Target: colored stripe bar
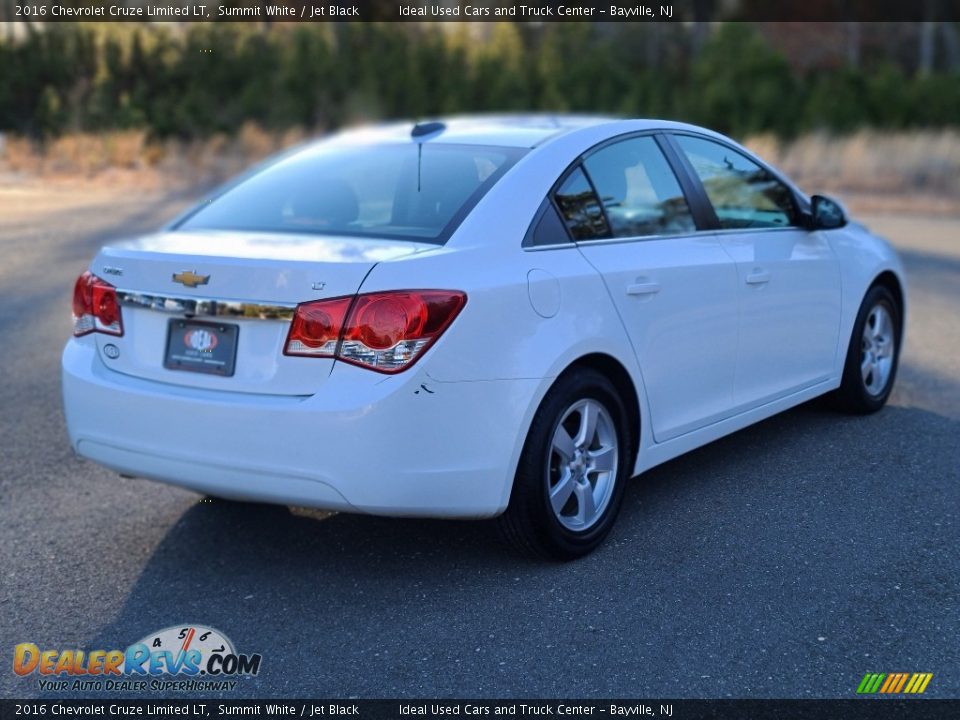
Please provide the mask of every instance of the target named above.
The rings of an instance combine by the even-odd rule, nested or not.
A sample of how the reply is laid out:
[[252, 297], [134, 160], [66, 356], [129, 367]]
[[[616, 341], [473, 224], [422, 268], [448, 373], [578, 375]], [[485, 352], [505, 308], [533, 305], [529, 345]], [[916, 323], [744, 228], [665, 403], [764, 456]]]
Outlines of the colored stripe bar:
[[896, 687], [892, 692], [896, 693], [900, 693], [908, 678], [908, 673], [901, 673]]
[[897, 692], [897, 687], [902, 685], [906, 678], [906, 674], [902, 673], [891, 673], [888, 677], [881, 690], [882, 693], [888, 693], [888, 694]]
[[923, 676], [918, 673], [914, 673], [911, 677], [904, 690], [904, 693], [910, 694], [914, 693], [916, 689], [919, 685], [921, 681]]
[[866, 673], [855, 691], [859, 694], [873, 694], [878, 692], [882, 694], [919, 694], [923, 693], [933, 677], [933, 673]]
[[865, 694], [872, 694], [877, 692], [886, 676], [886, 674], [873, 673], [868, 675], [865, 686], [862, 692]]
[[916, 680], [916, 674], [912, 674], [910, 678], [905, 687], [903, 691], [905, 693], [911, 693], [914, 684]]

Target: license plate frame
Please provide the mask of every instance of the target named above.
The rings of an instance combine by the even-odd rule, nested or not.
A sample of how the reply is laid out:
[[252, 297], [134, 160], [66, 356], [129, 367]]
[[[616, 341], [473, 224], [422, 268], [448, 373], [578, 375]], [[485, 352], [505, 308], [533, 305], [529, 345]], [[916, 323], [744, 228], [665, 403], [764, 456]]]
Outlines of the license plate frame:
[[239, 326], [234, 324], [221, 323], [174, 318], [168, 324], [163, 366], [167, 369], [228, 377], [235, 375], [236, 360], [239, 332]]

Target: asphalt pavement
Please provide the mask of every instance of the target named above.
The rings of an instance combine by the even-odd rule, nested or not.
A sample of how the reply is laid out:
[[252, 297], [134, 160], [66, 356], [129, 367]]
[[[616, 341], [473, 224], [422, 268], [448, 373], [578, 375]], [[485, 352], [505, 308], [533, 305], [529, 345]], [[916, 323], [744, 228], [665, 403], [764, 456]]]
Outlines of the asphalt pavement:
[[225, 697], [619, 697], [672, 698], [851, 697], [866, 672], [932, 672], [927, 697], [960, 697], [960, 220], [876, 217], [866, 221], [902, 249], [910, 284], [907, 342], [897, 386], [888, 408], [870, 417], [839, 416], [814, 401], [653, 470], [631, 483], [620, 518], [607, 544], [591, 557], [566, 565], [522, 560], [500, 543], [490, 523], [381, 519], [267, 506], [204, 502], [196, 494], [112, 473], [73, 456], [66, 438], [60, 402], [59, 356], [69, 332], [72, 283], [103, 241], [155, 227], [186, 201], [129, 192], [97, 197], [25, 190], [0, 192], [0, 653], [0, 695], [5, 698], [42, 696], [35, 677], [19, 678], [10, 671], [14, 644], [31, 641], [42, 648], [119, 649], [162, 627], [193, 622], [220, 629], [244, 652], [262, 653], [261, 671]]

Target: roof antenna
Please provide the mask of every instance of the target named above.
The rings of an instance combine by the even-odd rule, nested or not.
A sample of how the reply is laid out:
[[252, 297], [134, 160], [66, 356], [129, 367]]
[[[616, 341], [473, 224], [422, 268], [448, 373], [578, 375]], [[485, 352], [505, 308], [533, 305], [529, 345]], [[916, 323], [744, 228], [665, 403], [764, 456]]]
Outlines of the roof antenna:
[[411, 136], [418, 145], [418, 179], [417, 192], [421, 192], [421, 182], [422, 152], [423, 142], [429, 139], [428, 136], [441, 132], [446, 129], [446, 125], [442, 122], [433, 121], [435, 122], [416, 123], [411, 132]]

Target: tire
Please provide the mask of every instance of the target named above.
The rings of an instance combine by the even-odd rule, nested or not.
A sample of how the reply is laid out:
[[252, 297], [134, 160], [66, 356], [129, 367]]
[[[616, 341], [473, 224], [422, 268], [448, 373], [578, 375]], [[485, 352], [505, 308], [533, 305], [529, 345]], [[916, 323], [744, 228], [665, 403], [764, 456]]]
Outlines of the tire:
[[891, 291], [885, 286], [875, 285], [866, 294], [855, 321], [849, 345], [840, 387], [833, 395], [834, 405], [842, 411], [852, 414], [869, 414], [880, 410], [886, 403], [894, 384], [898, 367], [902, 329], [901, 309]]
[[575, 369], [561, 376], [545, 397], [532, 422], [519, 462], [508, 508], [497, 521], [504, 538], [524, 555], [559, 560], [571, 560], [589, 554], [603, 542], [613, 525], [620, 508], [632, 457], [632, 433], [627, 426], [627, 413], [615, 387], [604, 375], [589, 369]]

